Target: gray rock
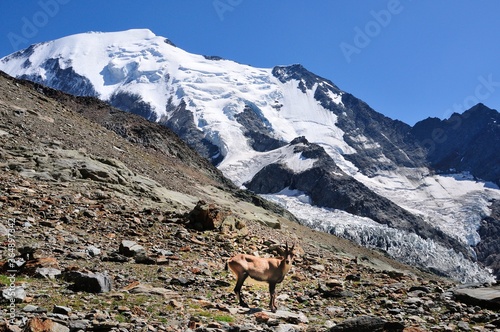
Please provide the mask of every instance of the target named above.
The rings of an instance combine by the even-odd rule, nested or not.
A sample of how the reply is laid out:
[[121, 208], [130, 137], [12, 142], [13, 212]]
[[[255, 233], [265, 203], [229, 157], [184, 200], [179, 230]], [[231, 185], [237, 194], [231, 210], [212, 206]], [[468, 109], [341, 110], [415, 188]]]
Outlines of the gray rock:
[[281, 319], [293, 324], [300, 324], [298, 323], [306, 324], [310, 321], [308, 319], [303, 313], [299, 312], [299, 313], [292, 312], [285, 310], [278, 310], [274, 313], [270, 312], [266, 312], [267, 315], [271, 318], [277, 319]]
[[92, 245], [89, 245], [86, 249], [87, 253], [92, 257], [96, 257], [96, 256], [100, 255], [101, 251], [100, 249]]
[[69, 315], [72, 311], [72, 309], [68, 307], [62, 306], [54, 305], [52, 312], [56, 314]]
[[12, 287], [8, 287], [2, 290], [2, 297], [4, 301], [10, 301], [14, 300], [17, 303], [22, 303], [26, 297], [26, 292], [23, 286], [14, 286]]
[[303, 331], [303, 328], [300, 326], [292, 324], [279, 324], [275, 329], [275, 331], [280, 332], [290, 332]]
[[2, 224], [0, 224], [0, 236], [7, 236], [9, 233], [8, 229]]
[[494, 286], [496, 287], [473, 288], [462, 288], [453, 290], [453, 293], [456, 299], [467, 304], [473, 305], [477, 305], [484, 308], [489, 308], [495, 310], [500, 309], [500, 286]]
[[22, 310], [23, 312], [34, 313], [45, 313], [48, 311], [45, 308], [30, 304], [27, 304]]
[[42, 277], [50, 279], [54, 279], [61, 275], [62, 274], [61, 270], [55, 268], [41, 267], [35, 270], [35, 276]]
[[35, 243], [31, 244], [27, 244], [18, 248], [17, 248], [24, 260], [25, 259], [27, 261], [34, 258], [35, 253], [39, 250], [39, 244]]
[[71, 289], [75, 291], [81, 291], [93, 293], [100, 293], [109, 292], [112, 288], [112, 283], [110, 278], [108, 275], [101, 273], [93, 273], [91, 272], [85, 273], [77, 271], [64, 272], [63, 276], [66, 281], [73, 282]]
[[462, 331], [470, 331], [471, 329], [468, 323], [463, 321], [461, 321], [457, 323], [457, 327]]
[[146, 251], [143, 246], [137, 244], [137, 242], [129, 240], [123, 240], [120, 245], [119, 249], [119, 253], [125, 256], [129, 257], [133, 257], [137, 255], [142, 253], [146, 253]]
[[134, 261], [139, 264], [144, 264], [151, 265], [156, 264], [156, 260], [154, 258], [147, 256], [145, 252], [141, 252], [134, 256]]
[[80, 251], [74, 251], [76, 252], [72, 252], [68, 253], [68, 258], [74, 259], [76, 260], [81, 259], [86, 260], [88, 257], [86, 252]]
[[331, 332], [339, 332], [337, 331], [346, 332], [373, 332], [384, 331], [384, 326], [386, 323], [386, 321], [382, 319], [377, 317], [367, 316], [358, 316], [360, 317], [351, 318], [346, 320], [330, 329]]
[[71, 331], [77, 331], [81, 330], [85, 331], [90, 324], [90, 321], [86, 319], [81, 319], [77, 320], [71, 320], [68, 325]]
[[113, 252], [108, 255], [106, 255], [101, 259], [104, 261], [117, 262], [121, 262], [121, 263], [129, 261], [129, 258], [124, 255], [120, 254], [117, 252]]

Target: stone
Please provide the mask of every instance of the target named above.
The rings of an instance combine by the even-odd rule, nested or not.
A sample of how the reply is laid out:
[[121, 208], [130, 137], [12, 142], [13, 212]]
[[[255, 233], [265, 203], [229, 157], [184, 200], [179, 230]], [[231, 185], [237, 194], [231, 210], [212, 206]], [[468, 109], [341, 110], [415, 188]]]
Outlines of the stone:
[[358, 282], [361, 281], [361, 275], [359, 274], [350, 274], [345, 277], [345, 280], [350, 281]]
[[117, 262], [121, 263], [128, 262], [130, 258], [117, 252], [111, 252], [111, 253], [102, 257], [103, 262], [104, 261]]
[[39, 245], [38, 243], [34, 243], [32, 244], [28, 244], [18, 248], [18, 250], [24, 260], [28, 261], [34, 259], [34, 257], [36, 253], [39, 249]]
[[35, 277], [41, 277], [50, 279], [54, 279], [58, 277], [62, 274], [62, 271], [58, 269], [49, 267], [40, 267], [35, 270]]
[[68, 307], [62, 306], [54, 305], [52, 312], [56, 314], [69, 315], [72, 311], [72, 309]]
[[298, 323], [306, 324], [310, 322], [304, 313], [300, 312], [297, 313], [285, 310], [278, 310], [275, 312], [267, 312], [266, 310], [266, 314], [271, 318], [276, 319], [286, 320], [284, 321], [294, 324], [300, 324]]
[[358, 317], [350, 318], [335, 326], [330, 329], [330, 332], [373, 332], [384, 331], [384, 326], [386, 323], [386, 321], [378, 317], [368, 316], [360, 316]]
[[145, 252], [141, 252], [134, 256], [134, 261], [139, 264], [153, 265], [157, 263], [155, 259], [151, 257], [147, 256]]
[[29, 320], [25, 330], [27, 332], [68, 332], [70, 331], [69, 327], [56, 322], [50, 319], [45, 319], [34, 317]]
[[331, 287], [329, 288], [339, 287], [343, 287], [343, 281], [335, 279], [330, 279], [325, 282], [326, 286]]
[[9, 230], [4, 225], [0, 223], [0, 236], [7, 236], [9, 234]]
[[170, 284], [173, 285], [188, 286], [194, 283], [195, 281], [196, 280], [186, 278], [184, 277], [175, 277], [170, 280]]
[[101, 251], [100, 249], [95, 246], [91, 245], [89, 245], [86, 249], [87, 253], [92, 257], [96, 257], [96, 256], [100, 255]]
[[457, 300], [465, 303], [471, 305], [477, 305], [483, 308], [487, 308], [491, 309], [496, 310], [500, 309], [500, 286], [493, 287], [473, 288], [464, 288], [454, 289], [453, 292], [454, 295]]
[[125, 256], [129, 257], [133, 257], [139, 254], [143, 253], [147, 252], [146, 251], [143, 246], [139, 245], [137, 242], [129, 240], [123, 240], [120, 245], [119, 249], [119, 253]]
[[77, 331], [81, 330], [86, 331], [90, 324], [90, 321], [87, 319], [78, 319], [76, 320], [70, 320], [68, 325], [72, 332], [73, 331]]
[[25, 300], [26, 296], [26, 292], [23, 286], [12, 286], [12, 287], [8, 287], [2, 290], [2, 298], [4, 299], [4, 303], [6, 301], [10, 301], [14, 300], [17, 303], [21, 303]]
[[200, 200], [189, 214], [188, 216], [189, 222], [189, 226], [199, 231], [219, 229], [223, 223], [226, 217], [228, 217], [231, 213], [231, 212], [220, 207], [215, 204], [206, 202], [202, 200]]
[[311, 265], [310, 268], [316, 271], [321, 272], [325, 271], [326, 269], [324, 265], [318, 264], [314, 264], [316, 265]]
[[468, 323], [463, 321], [461, 321], [457, 323], [457, 327], [458, 327], [460, 331], [470, 331], [471, 329]]
[[22, 310], [23, 312], [34, 313], [46, 313], [47, 311], [47, 309], [35, 305], [27, 304]]
[[94, 273], [90, 272], [86, 273], [77, 271], [68, 271], [63, 274], [63, 277], [66, 281], [73, 282], [71, 289], [74, 291], [82, 291], [92, 293], [100, 293], [109, 292], [112, 288], [112, 283], [110, 278], [108, 275], [101, 273]]

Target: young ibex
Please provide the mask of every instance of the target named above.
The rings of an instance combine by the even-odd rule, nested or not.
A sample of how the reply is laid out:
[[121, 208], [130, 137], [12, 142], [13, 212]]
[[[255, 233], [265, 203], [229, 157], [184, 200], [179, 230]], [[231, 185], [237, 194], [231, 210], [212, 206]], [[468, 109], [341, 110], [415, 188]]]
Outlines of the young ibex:
[[250, 276], [254, 280], [267, 282], [269, 284], [270, 302], [270, 310], [274, 313], [277, 309], [275, 302], [276, 297], [275, 290], [276, 284], [282, 282], [285, 276], [291, 268], [294, 257], [294, 244], [289, 250], [287, 242], [283, 257], [275, 258], [264, 258], [243, 254], [239, 254], [229, 259], [227, 265], [235, 275], [237, 281], [234, 290], [235, 293], [240, 306], [247, 307], [249, 306], [243, 301], [241, 294], [241, 288], [246, 278]]

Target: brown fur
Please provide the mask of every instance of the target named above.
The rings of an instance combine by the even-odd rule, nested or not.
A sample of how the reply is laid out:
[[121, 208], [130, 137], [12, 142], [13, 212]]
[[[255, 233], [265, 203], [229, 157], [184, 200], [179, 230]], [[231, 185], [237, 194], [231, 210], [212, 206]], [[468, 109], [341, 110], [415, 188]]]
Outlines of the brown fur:
[[238, 301], [241, 306], [248, 307], [241, 297], [241, 288], [247, 277], [260, 281], [267, 282], [269, 285], [270, 299], [270, 308], [274, 313], [277, 309], [275, 302], [275, 288], [277, 283], [281, 283], [288, 272], [291, 269], [294, 256], [293, 250], [294, 244], [289, 251], [287, 243], [286, 246], [284, 257], [274, 258], [263, 258], [251, 255], [241, 254], [236, 255], [228, 260], [227, 264], [230, 270], [235, 274], [237, 281], [234, 290]]

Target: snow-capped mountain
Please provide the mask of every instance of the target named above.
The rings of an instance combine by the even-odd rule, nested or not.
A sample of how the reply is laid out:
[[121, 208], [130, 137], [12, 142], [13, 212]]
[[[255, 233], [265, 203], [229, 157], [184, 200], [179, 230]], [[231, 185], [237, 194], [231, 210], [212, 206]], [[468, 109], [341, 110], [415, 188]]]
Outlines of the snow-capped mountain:
[[433, 153], [421, 140], [425, 139], [425, 131], [414, 130], [404, 123], [387, 118], [333, 83], [310, 72], [300, 65], [257, 68], [217, 57], [191, 54], [177, 47], [166, 38], [154, 35], [150, 30], [131, 30], [123, 32], [79, 34], [32, 46], [0, 60], [0, 69], [14, 76], [31, 80], [77, 95], [98, 97], [120, 108], [159, 122], [171, 128], [201, 154], [211, 160], [234, 183], [259, 193], [286, 206], [304, 222], [314, 227], [353, 239], [361, 244], [379, 248], [400, 259], [466, 281], [485, 281], [491, 276], [474, 262], [475, 252], [470, 248], [481, 241], [478, 231], [484, 218], [491, 214], [489, 207], [492, 200], [500, 198], [499, 190], [494, 184], [432, 173], [429, 169], [427, 157]]

